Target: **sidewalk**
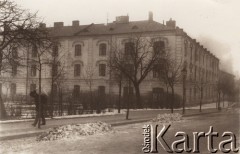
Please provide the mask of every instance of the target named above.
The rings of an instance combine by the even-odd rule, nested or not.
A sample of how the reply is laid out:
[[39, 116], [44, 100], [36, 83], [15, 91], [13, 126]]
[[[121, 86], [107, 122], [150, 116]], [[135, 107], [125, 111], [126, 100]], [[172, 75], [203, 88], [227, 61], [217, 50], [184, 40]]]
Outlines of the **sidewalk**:
[[[130, 110], [130, 114], [129, 116], [130, 120], [125, 120], [125, 114], [106, 115], [90, 117], [81, 117], [57, 119], [51, 119], [47, 120], [47, 125], [41, 126], [41, 129], [32, 126], [32, 121], [15, 122], [3, 123], [0, 124], [0, 140], [6, 140], [19, 138], [33, 136], [37, 135], [49, 128], [56, 127], [61, 125], [74, 124], [85, 123], [101, 121], [111, 124], [112, 126], [116, 126], [134, 123], [144, 122], [154, 118], [155, 117], [159, 114], [167, 113], [171, 113], [171, 110], [164, 110], [158, 109], [160, 110]], [[199, 109], [187, 109], [184, 116], [192, 116], [202, 114], [207, 114], [214, 113], [218, 112], [217, 109], [212, 108], [208, 108], [206, 109], [202, 109], [202, 113], [199, 113]], [[174, 110], [174, 113], [182, 113], [182, 109], [176, 109], [178, 110]]]

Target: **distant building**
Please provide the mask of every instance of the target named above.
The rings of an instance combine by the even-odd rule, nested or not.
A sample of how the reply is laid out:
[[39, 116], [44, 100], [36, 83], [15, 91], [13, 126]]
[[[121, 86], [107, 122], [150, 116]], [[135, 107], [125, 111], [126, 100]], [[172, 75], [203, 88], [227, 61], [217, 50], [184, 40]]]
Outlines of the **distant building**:
[[[209, 50], [203, 47], [200, 43], [193, 39], [182, 29], [176, 26], [176, 22], [171, 19], [164, 24], [153, 20], [153, 15], [150, 11], [148, 20], [138, 21], [130, 21], [128, 16], [118, 16], [114, 22], [106, 24], [99, 24], [81, 25], [79, 21], [73, 21], [71, 26], [64, 26], [64, 22], [55, 22], [53, 27], [48, 27], [52, 37], [61, 43], [54, 50], [60, 54], [58, 56], [64, 55], [63, 62], [65, 73], [64, 81], [62, 79], [62, 87], [64, 84], [64, 90], [73, 91], [76, 93], [87, 91], [89, 90], [87, 83], [84, 79], [86, 76], [86, 69], [90, 67], [94, 70], [92, 89], [107, 94], [117, 94], [118, 90], [117, 83], [113, 81], [108, 72], [108, 67], [107, 63], [111, 50], [111, 44], [113, 41], [122, 42], [122, 48], [127, 44], [127, 40], [131, 34], [142, 33], [144, 37], [158, 41], [178, 59], [182, 59], [187, 69], [186, 94], [187, 98], [187, 103], [193, 102], [198, 103], [200, 96], [200, 92], [199, 85], [202, 84], [204, 90], [203, 97], [204, 101], [212, 101], [216, 100], [216, 86], [218, 78], [219, 66], [219, 59], [212, 54]], [[11, 74], [3, 73], [1, 83], [1, 93], [11, 95], [21, 94], [25, 95], [38, 86], [38, 72], [36, 68], [36, 63], [29, 61], [27, 67], [13, 66]], [[163, 83], [158, 80], [154, 75], [154, 72], [150, 73], [142, 84], [140, 89], [142, 95], [153, 93], [160, 96], [166, 89]], [[50, 92], [51, 86], [51, 82], [52, 66], [43, 66], [42, 78], [42, 87], [46, 93]], [[37, 57], [34, 47], [31, 47], [28, 52], [29, 59]], [[182, 97], [182, 83], [178, 83], [176, 86], [176, 93]], [[57, 91], [58, 83], [53, 83], [54, 90]], [[124, 92], [126, 85], [122, 86]], [[43, 24], [40, 26], [44, 27], [47, 26]]]

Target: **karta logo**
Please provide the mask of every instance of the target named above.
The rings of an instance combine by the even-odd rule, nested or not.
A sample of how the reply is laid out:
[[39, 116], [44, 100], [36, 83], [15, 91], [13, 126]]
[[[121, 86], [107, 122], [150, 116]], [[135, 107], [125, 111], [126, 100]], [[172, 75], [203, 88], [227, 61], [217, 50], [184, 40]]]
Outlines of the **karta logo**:
[[[193, 132], [192, 134], [193, 138], [193, 142], [192, 147], [189, 146], [189, 142], [190, 142], [188, 134], [185, 132], [180, 131], [175, 133], [175, 137], [178, 137], [178, 140], [173, 141], [171, 144], [167, 142], [164, 138], [164, 136], [167, 132], [171, 125], [163, 125], [162, 129], [161, 129], [158, 134], [158, 125], [153, 126], [151, 125], [144, 125], [143, 130], [144, 141], [142, 151], [145, 153], [156, 153], [158, 152], [157, 148], [159, 144], [166, 152], [171, 153], [175, 152], [178, 153], [186, 152], [191, 153], [189, 152], [196, 153], [202, 153], [199, 149], [199, 139], [203, 137], [203, 138], [207, 138], [207, 148], [210, 153], [216, 153], [218, 150], [224, 153], [235, 152], [236, 154], [239, 150], [239, 148], [236, 148], [236, 137], [234, 133], [227, 131], [225, 132], [220, 136], [225, 138], [225, 140], [222, 140], [218, 145], [218, 149], [216, 149], [213, 145], [213, 138], [215, 137], [219, 137], [218, 132], [214, 132], [212, 126], [210, 126], [209, 130], [207, 133], [203, 132]], [[183, 137], [180, 140], [179, 137]], [[181, 147], [180, 149], [180, 145], [182, 145]], [[228, 149], [227, 147], [228, 144]]]

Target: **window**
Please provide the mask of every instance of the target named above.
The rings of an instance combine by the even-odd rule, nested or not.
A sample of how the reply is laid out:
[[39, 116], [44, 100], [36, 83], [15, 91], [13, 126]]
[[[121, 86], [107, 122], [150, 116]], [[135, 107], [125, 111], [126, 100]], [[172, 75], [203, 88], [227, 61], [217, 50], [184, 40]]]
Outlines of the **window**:
[[155, 65], [153, 68], [153, 78], [158, 78], [159, 77], [159, 73], [158, 69], [159, 71], [158, 65]]
[[57, 57], [58, 55], [58, 46], [56, 45], [54, 45], [52, 49], [52, 55], [53, 57]]
[[32, 48], [32, 57], [35, 58], [37, 57], [37, 46], [34, 45]]
[[53, 97], [56, 97], [57, 93], [57, 84], [53, 84], [52, 91], [52, 93]]
[[190, 48], [190, 53], [191, 51], [190, 58], [191, 63], [192, 61], [193, 57], [192, 59], [193, 55], [193, 45], [191, 45]]
[[125, 55], [131, 55], [131, 53], [134, 53], [134, 43], [132, 42], [129, 42], [125, 43]]
[[134, 65], [132, 64], [126, 64], [125, 67], [128, 74], [133, 74], [134, 72]]
[[30, 84], [30, 92], [36, 90], [36, 84]]
[[101, 97], [105, 96], [105, 86], [99, 86], [98, 89], [98, 95]]
[[125, 97], [129, 95], [132, 96], [133, 94], [133, 87], [124, 87], [123, 90], [123, 97]]
[[101, 45], [100, 43], [99, 50], [99, 56], [106, 56], [106, 44], [102, 43]]
[[187, 56], [187, 51], [188, 53], [187, 49], [188, 51], [188, 42], [186, 40], [184, 43], [184, 55]]
[[17, 59], [18, 57], [18, 51], [16, 47], [13, 47], [12, 52], [12, 56], [13, 60]]
[[105, 76], [106, 74], [106, 64], [99, 64], [99, 76]]
[[198, 50], [196, 50], [195, 53], [195, 60], [198, 61], [199, 57], [200, 52], [199, 54]]
[[75, 45], [75, 56], [81, 56], [81, 45], [77, 44], [79, 45]]
[[156, 41], [158, 42], [154, 42], [153, 47], [154, 52], [155, 54], [159, 54], [164, 53], [164, 51], [165, 45], [163, 41]]
[[75, 64], [74, 67], [74, 76], [80, 76], [81, 69], [81, 65], [79, 64]]
[[53, 78], [55, 76], [57, 76], [58, 72], [58, 64], [53, 64], [52, 67], [52, 74]]
[[34, 64], [35, 65], [31, 65], [31, 76], [35, 77], [36, 76], [37, 68], [36, 70], [36, 65]]
[[17, 64], [14, 63], [12, 66], [12, 76], [16, 76], [17, 74]]
[[80, 95], [80, 86], [78, 85], [74, 85], [73, 93], [73, 97], [76, 98], [78, 98]]
[[163, 89], [161, 88], [153, 88], [152, 92], [153, 96], [153, 101], [159, 101], [161, 96], [163, 93]]
[[16, 83], [12, 83], [10, 89], [10, 95], [12, 96], [16, 94]]

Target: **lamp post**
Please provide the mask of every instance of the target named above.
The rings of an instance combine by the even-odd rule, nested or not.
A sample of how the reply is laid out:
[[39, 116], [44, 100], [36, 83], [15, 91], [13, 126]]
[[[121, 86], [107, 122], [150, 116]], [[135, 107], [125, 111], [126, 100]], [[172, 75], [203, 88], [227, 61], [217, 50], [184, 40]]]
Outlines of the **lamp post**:
[[182, 114], [185, 114], [185, 109], [186, 95], [186, 84], [187, 70], [185, 66], [182, 70], [183, 80], [183, 107]]

